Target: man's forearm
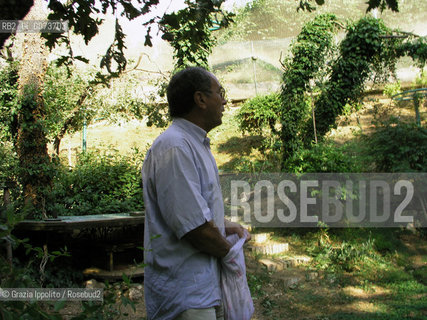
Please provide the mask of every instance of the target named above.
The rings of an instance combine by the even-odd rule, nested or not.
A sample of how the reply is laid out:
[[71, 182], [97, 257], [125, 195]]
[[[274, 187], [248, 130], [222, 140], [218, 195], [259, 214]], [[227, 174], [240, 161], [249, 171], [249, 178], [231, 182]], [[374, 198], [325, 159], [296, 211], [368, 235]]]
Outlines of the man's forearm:
[[216, 257], [224, 257], [229, 251], [231, 247], [230, 243], [224, 238], [219, 230], [212, 221], [210, 221], [187, 233], [184, 237], [184, 239], [188, 240], [193, 246], [202, 251]]

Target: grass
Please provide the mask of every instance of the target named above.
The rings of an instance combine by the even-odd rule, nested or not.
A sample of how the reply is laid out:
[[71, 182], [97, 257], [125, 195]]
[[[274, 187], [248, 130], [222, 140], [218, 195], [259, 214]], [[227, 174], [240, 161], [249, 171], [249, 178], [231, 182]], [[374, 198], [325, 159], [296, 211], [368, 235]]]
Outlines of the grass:
[[[337, 229], [329, 231], [329, 238], [332, 246], [336, 247], [343, 241], [351, 241], [358, 252], [364, 252], [361, 246], [364, 240], [370, 237], [381, 246], [394, 251], [391, 255], [387, 250], [381, 253], [374, 247], [374, 255], [362, 255], [361, 260], [350, 272], [337, 268], [333, 271], [328, 268], [320, 270], [319, 277], [312, 281], [301, 281], [296, 288], [290, 289], [283, 286], [283, 280], [291, 274], [302, 277], [315, 266], [313, 264], [293, 270], [287, 270], [273, 273], [267, 272], [260, 267], [253, 269], [254, 264], [249, 261], [248, 265], [253, 267], [248, 271], [248, 281], [256, 306], [255, 319], [341, 319], [345, 320], [360, 319], [427, 319], [427, 287], [424, 281], [425, 267], [414, 270], [410, 258], [417, 254], [427, 257], [427, 253], [423, 248], [427, 241], [405, 231], [394, 229], [380, 229], [376, 230], [360, 229]], [[280, 239], [291, 244], [291, 254], [301, 254], [301, 248], [317, 246], [319, 233], [314, 230], [275, 230], [275, 241]], [[409, 239], [412, 244], [416, 243], [419, 251], [415, 252], [406, 244]], [[386, 238], [391, 245], [380, 244]], [[254, 259], [252, 255], [248, 255], [248, 260]], [[401, 264], [402, 259], [407, 264]]]

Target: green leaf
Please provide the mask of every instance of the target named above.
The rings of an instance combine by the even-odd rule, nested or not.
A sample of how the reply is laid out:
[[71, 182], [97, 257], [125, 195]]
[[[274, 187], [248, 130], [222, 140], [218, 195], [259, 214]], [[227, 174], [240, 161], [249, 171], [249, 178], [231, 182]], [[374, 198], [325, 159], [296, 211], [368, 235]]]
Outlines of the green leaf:
[[130, 285], [130, 281], [129, 277], [125, 274], [123, 272], [122, 276], [123, 282], [128, 285]]
[[65, 306], [65, 302], [67, 301], [63, 300], [61, 301], [56, 301], [54, 305], [54, 311], [58, 312], [58, 311], [62, 310]]

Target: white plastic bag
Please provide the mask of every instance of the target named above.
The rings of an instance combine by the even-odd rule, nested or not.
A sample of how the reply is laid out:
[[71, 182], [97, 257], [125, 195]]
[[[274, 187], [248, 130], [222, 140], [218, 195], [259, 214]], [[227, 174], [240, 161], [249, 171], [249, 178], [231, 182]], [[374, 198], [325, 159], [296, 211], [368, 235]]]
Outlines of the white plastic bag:
[[226, 256], [221, 261], [221, 285], [224, 308], [224, 320], [249, 320], [254, 312], [254, 307], [247, 282], [245, 260], [244, 258], [243, 247], [246, 237], [246, 232], [244, 237], [239, 238], [237, 234], [233, 234], [227, 237], [227, 239], [232, 245], [232, 247]]

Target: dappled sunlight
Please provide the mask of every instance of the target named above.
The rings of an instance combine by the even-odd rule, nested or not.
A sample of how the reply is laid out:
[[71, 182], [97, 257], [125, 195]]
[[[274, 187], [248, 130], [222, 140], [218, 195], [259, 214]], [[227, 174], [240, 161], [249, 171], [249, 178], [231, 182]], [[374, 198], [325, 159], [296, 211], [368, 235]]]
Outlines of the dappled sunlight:
[[364, 301], [357, 301], [353, 303], [348, 307], [349, 311], [352, 311], [364, 313], [380, 313], [384, 312], [383, 308], [380, 306], [375, 304], [375, 303]]
[[367, 299], [388, 295], [392, 293], [393, 292], [389, 289], [384, 288], [379, 286], [371, 285], [373, 286], [370, 286], [369, 290], [365, 290], [362, 288], [360, 288], [352, 286], [348, 286], [344, 288], [343, 289], [343, 293], [351, 297], [363, 299]]
[[[422, 284], [413, 280], [412, 273], [405, 271], [412, 266], [407, 265], [405, 269], [396, 263], [396, 255], [375, 255], [362, 260], [352, 272], [344, 272], [336, 263], [324, 269], [315, 268], [314, 263], [281, 268], [276, 268], [278, 262], [294, 258], [309, 247], [317, 244], [316, 236], [307, 231], [282, 232], [277, 229], [253, 230], [252, 243], [269, 246], [268, 237], [284, 244], [289, 244], [289, 250], [282, 254], [262, 255], [258, 252], [248, 250], [246, 255], [248, 278], [255, 304], [255, 315], [253, 319], [289, 319], [298, 320], [331, 319], [346, 319], [351, 320], [370, 319], [375, 316], [381, 319], [401, 319], [407, 316], [415, 318], [421, 314], [427, 298], [425, 288]], [[398, 251], [399, 256], [406, 261], [412, 261], [412, 256], [420, 253], [426, 245], [426, 241], [419, 237], [414, 236], [408, 236], [404, 233], [378, 232], [373, 236], [380, 247], [391, 246]], [[330, 233], [331, 238], [345, 238], [345, 240], [365, 238], [365, 233], [361, 230], [357, 232], [346, 232], [347, 238], [338, 232]], [[401, 236], [411, 244], [411, 248], [398, 245]], [[312, 263], [317, 257], [312, 257]]]
[[[397, 117], [400, 121], [410, 123], [415, 121], [415, 114], [413, 104], [412, 102], [395, 103], [390, 99], [388, 99], [381, 95], [373, 95], [366, 98], [362, 108], [347, 115], [342, 115], [337, 118], [337, 128], [332, 129], [325, 135], [338, 143], [344, 143], [353, 139], [361, 134], [368, 135], [375, 131], [376, 128], [382, 123], [389, 121], [391, 117]], [[425, 119], [427, 116], [427, 109], [425, 104], [420, 109], [421, 119]]]

